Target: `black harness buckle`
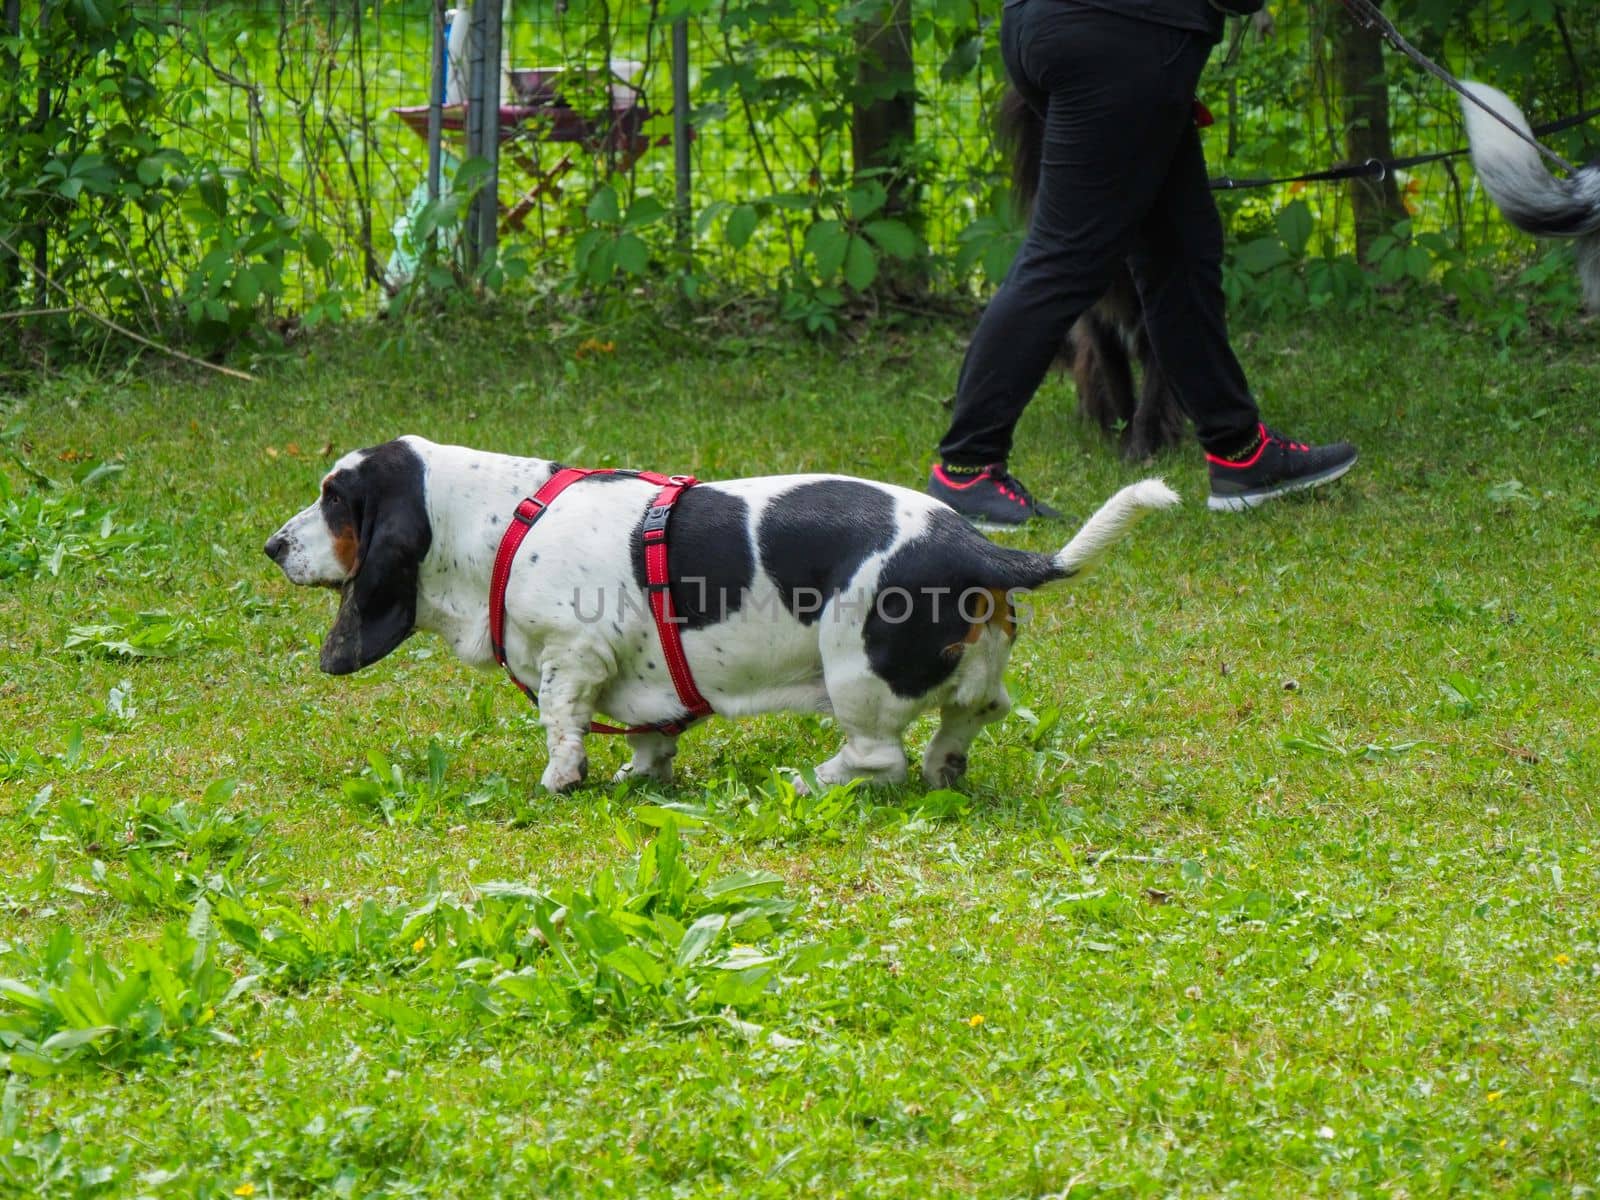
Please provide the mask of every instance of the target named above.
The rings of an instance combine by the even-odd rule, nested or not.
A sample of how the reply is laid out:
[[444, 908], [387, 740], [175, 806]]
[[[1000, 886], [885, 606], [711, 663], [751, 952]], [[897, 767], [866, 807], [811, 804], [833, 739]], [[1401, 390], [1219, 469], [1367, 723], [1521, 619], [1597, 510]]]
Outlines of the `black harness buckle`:
[[672, 505], [653, 505], [647, 510], [642, 527], [642, 537], [647, 542], [664, 540], [672, 511]]

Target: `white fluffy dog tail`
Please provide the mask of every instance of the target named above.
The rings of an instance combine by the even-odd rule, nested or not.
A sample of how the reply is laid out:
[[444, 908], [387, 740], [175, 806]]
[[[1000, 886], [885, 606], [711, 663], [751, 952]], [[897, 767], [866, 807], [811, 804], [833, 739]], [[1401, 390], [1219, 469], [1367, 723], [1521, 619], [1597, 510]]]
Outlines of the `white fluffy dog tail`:
[[[1532, 235], [1575, 238], [1580, 278], [1588, 308], [1600, 312], [1600, 167], [1585, 167], [1570, 178], [1558, 179], [1549, 172], [1536, 148], [1520, 138], [1477, 103], [1463, 97], [1462, 106], [1476, 172], [1486, 192], [1512, 225]], [[1462, 86], [1476, 98], [1531, 138], [1531, 129], [1522, 111], [1502, 91], [1485, 84], [1467, 81]]]
[[1151, 512], [1179, 504], [1179, 496], [1160, 479], [1148, 479], [1123, 488], [1105, 502], [1052, 561], [1063, 578], [1071, 577], [1091, 568], [1142, 519]]

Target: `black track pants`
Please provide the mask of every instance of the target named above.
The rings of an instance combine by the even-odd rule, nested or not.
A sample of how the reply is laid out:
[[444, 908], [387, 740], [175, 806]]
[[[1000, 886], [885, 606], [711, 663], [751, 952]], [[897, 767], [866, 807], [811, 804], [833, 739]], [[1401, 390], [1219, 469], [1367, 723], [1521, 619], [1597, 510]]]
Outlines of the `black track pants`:
[[1007, 73], [1045, 122], [1042, 165], [1032, 223], [1013, 266], [980, 321], [960, 372], [952, 426], [939, 446], [943, 460], [964, 466], [1003, 461], [1009, 456], [1015, 426], [1047, 371], [1072, 323], [1103, 294], [1118, 264], [1127, 260], [1135, 275], [1154, 352], [1206, 449], [1227, 453], [1250, 439], [1260, 416], [1228, 341], [1221, 279], [1222, 231], [1191, 109], [1195, 87], [1212, 45], [1206, 34], [1164, 26], [1058, 0], [1021, 0], [1005, 7], [1000, 32]]

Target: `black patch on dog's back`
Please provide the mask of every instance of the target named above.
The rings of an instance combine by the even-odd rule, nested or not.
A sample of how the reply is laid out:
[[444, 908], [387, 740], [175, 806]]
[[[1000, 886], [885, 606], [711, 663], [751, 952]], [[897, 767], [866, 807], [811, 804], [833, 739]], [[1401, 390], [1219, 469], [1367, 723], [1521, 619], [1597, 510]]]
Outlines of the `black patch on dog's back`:
[[[671, 598], [684, 630], [695, 630], [716, 624], [739, 610], [754, 580], [754, 558], [748, 528], [748, 506], [742, 498], [710, 487], [694, 486], [681, 493], [672, 511], [668, 527], [668, 559]], [[647, 581], [642, 533], [645, 516], [643, 510], [632, 531], [630, 550], [634, 579], [642, 591]]]
[[999, 598], [1014, 590], [1028, 590], [1064, 576], [1049, 556], [1001, 547], [987, 540], [952, 510], [931, 512], [925, 532], [898, 548], [885, 563], [862, 631], [869, 665], [897, 696], [918, 698], [947, 679], [960, 661], [960, 653], [975, 624], [1008, 618]]
[[878, 487], [859, 481], [840, 479], [803, 483], [770, 499], [760, 522], [757, 539], [763, 568], [775, 584], [786, 608], [805, 625], [815, 623], [827, 601], [847, 585], [866, 558], [889, 547], [896, 531], [893, 497]]

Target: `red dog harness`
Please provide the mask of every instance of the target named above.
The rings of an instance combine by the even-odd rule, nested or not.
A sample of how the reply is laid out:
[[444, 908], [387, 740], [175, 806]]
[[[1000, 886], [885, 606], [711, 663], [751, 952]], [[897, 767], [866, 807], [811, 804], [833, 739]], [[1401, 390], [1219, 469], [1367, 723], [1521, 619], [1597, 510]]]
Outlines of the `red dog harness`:
[[626, 474], [661, 487], [646, 513], [642, 533], [649, 602], [670, 676], [687, 716], [672, 720], [624, 728], [596, 721], [590, 724], [590, 732], [612, 734], [656, 732], [675, 736], [713, 710], [696, 687], [682, 645], [678, 618], [671, 597], [667, 532], [673, 507], [684, 492], [697, 482], [692, 476], [664, 476], [651, 472], [610, 469], [561, 468], [533, 496], [520, 501], [500, 543], [491, 579], [489, 599], [489, 623], [491, 644], [498, 663], [536, 707], [539, 701], [535, 690], [517, 676], [508, 665], [504, 646], [505, 596], [514, 557], [529, 531], [554, 501], [569, 486], [592, 475]]

